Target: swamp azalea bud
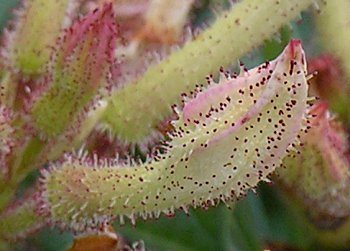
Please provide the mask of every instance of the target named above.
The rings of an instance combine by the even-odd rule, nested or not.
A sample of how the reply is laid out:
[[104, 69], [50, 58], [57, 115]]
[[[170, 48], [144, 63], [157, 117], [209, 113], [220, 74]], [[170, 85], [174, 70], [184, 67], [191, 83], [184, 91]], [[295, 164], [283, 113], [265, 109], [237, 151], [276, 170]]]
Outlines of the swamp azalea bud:
[[348, 151], [348, 142], [347, 135], [339, 123], [330, 118], [326, 103], [319, 103], [309, 112], [315, 116], [311, 121], [309, 133], [301, 137], [302, 146], [298, 149], [301, 153], [293, 157], [287, 157], [284, 161], [285, 168], [278, 171], [281, 181], [303, 198], [310, 211], [314, 214], [320, 214], [324, 216], [337, 217], [343, 217], [349, 215], [350, 211], [350, 169]]
[[33, 118], [34, 126], [46, 135], [50, 136], [54, 136], [62, 133], [69, 124], [75, 119], [77, 115], [89, 109], [93, 102], [93, 98], [98, 99], [105, 95], [108, 88], [110, 76], [109, 71], [110, 66], [113, 60], [113, 53], [115, 45], [116, 30], [116, 26], [113, 13], [112, 4], [106, 4], [101, 9], [97, 9], [91, 13], [87, 15], [81, 20], [74, 23], [70, 28], [66, 30], [55, 55], [50, 78], [48, 80], [47, 87], [34, 102], [31, 112]]
[[170, 0], [166, 1], [160, 0], [151, 0], [149, 4], [148, 10], [145, 16], [145, 24], [143, 28], [139, 34], [139, 39], [143, 40], [147, 40], [153, 42], [158, 42], [166, 44], [171, 44], [176, 43], [179, 39], [183, 30], [185, 24], [188, 19], [189, 12], [194, 0]]
[[305, 120], [307, 106], [307, 88], [305, 59], [300, 41], [293, 40], [275, 61], [265, 63], [249, 71], [243, 70], [239, 76], [231, 76], [222, 70], [219, 84], [213, 83], [206, 89], [200, 90], [190, 99], [186, 101], [182, 110], [178, 111], [178, 120], [172, 122], [174, 129], [169, 135], [170, 141], [163, 146], [164, 150], [143, 163], [130, 163], [118, 164], [118, 160], [107, 160], [89, 159], [83, 154], [77, 157], [70, 156], [43, 172], [41, 211], [49, 214], [52, 222], [81, 231], [97, 227], [103, 223], [118, 218], [122, 224], [125, 216], [135, 223], [136, 217], [150, 218], [159, 216], [162, 212], [169, 216], [174, 215], [175, 209], [187, 210], [189, 206], [206, 208], [221, 201], [225, 202], [238, 199], [255, 186], [281, 164], [281, 159], [285, 157], [301, 131]]
[[53, 1], [41, 0], [26, 0], [24, 4], [25, 5], [23, 11], [19, 12], [18, 23], [15, 30], [13, 40], [9, 46], [10, 53], [9, 57], [14, 67], [25, 74], [40, 74], [44, 72], [46, 64], [48, 63], [52, 52], [52, 48], [54, 47], [62, 29], [68, 22], [69, 18], [69, 13], [72, 8], [70, 0], [57, 0]]

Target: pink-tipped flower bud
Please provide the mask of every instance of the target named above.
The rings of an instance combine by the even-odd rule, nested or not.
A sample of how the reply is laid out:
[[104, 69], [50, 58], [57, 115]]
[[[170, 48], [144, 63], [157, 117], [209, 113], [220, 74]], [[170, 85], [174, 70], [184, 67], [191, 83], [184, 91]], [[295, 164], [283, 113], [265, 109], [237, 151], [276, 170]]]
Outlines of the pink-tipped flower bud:
[[349, 215], [350, 211], [350, 176], [347, 135], [340, 124], [331, 118], [325, 103], [319, 103], [311, 110], [311, 114], [315, 117], [311, 120], [309, 132], [300, 139], [304, 146], [299, 149], [301, 153], [293, 157], [289, 157], [284, 160], [285, 169], [280, 169], [279, 172], [281, 180], [301, 197], [314, 215], [317, 214], [330, 217], [343, 217]]
[[113, 62], [113, 54], [115, 46], [116, 30], [116, 26], [113, 13], [112, 4], [106, 4], [101, 9], [97, 9], [87, 15], [81, 20], [76, 22], [68, 29], [64, 33], [53, 59], [52, 71], [45, 90], [40, 95], [34, 103], [32, 109], [32, 114], [34, 126], [44, 134], [51, 136], [61, 134], [71, 123], [75, 121], [78, 114], [85, 113], [93, 103], [93, 98], [98, 99], [106, 95], [110, 81], [110, 66]]

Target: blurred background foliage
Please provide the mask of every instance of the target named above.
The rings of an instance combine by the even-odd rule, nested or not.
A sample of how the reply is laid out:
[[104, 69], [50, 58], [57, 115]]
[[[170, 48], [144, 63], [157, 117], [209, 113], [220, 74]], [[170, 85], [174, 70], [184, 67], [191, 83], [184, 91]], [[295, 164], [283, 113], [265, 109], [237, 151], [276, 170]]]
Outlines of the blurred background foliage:
[[[140, 218], [135, 227], [127, 223], [123, 226], [115, 225], [115, 230], [131, 242], [143, 240], [147, 250], [171, 250], [175, 251], [216, 250], [236, 250], [240, 251], [281, 250], [300, 251], [329, 250], [329, 248], [318, 246], [315, 235], [310, 232], [303, 214], [290, 197], [275, 184], [260, 184], [255, 194], [250, 192], [247, 197], [232, 205], [232, 210], [223, 205], [206, 210], [200, 209], [191, 209], [189, 215], [179, 212], [172, 218], [162, 217], [156, 221], [152, 220], [143, 222]], [[282, 29], [279, 36], [265, 43], [260, 49], [253, 52], [242, 59], [246, 66], [251, 67], [264, 61], [272, 59], [279, 54], [291, 38], [301, 38], [308, 57], [316, 56], [320, 50], [311, 14], [303, 14], [301, 19]], [[22, 243], [17, 243], [17, 250], [27, 249], [48, 251], [65, 250], [72, 245], [73, 238], [70, 233], [46, 228], [33, 237]], [[0, 29], [3, 30], [7, 21], [11, 18], [13, 9], [21, 1], [17, 0], [0, 0]], [[208, 0], [194, 14], [194, 24], [201, 28], [203, 21], [213, 16], [208, 9]], [[23, 182], [24, 187], [35, 179], [35, 172]], [[220, 1], [225, 5], [225, 1]]]

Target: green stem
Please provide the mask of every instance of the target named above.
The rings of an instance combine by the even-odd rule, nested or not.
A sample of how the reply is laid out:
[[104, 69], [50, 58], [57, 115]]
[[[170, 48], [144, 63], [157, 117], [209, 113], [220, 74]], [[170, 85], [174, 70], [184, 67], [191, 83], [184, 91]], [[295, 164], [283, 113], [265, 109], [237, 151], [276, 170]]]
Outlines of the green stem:
[[45, 225], [46, 221], [44, 217], [38, 213], [37, 206], [38, 208], [38, 202], [35, 197], [39, 195], [33, 195], [33, 196], [22, 199], [21, 198], [21, 202], [17, 202], [0, 215], [1, 216], [0, 227], [0, 236], [9, 240], [13, 240], [19, 237], [23, 237], [29, 234]]
[[28, 143], [21, 147], [21, 149], [17, 149], [11, 167], [10, 179], [6, 177], [1, 180], [0, 191], [0, 212], [7, 206], [14, 197], [17, 190], [19, 184], [26, 176], [30, 172], [36, 168], [41, 164], [37, 159], [39, 154], [45, 145], [37, 138], [31, 138]]
[[88, 112], [85, 118], [81, 123], [80, 132], [72, 138], [67, 139], [65, 136], [57, 139], [52, 139], [52, 141], [49, 145], [47, 141], [39, 139], [39, 137], [31, 137], [24, 146], [19, 146], [11, 163], [11, 172], [10, 179], [4, 176], [0, 183], [0, 211], [13, 199], [19, 184], [28, 174], [48, 161], [56, 160], [64, 151], [68, 151], [76, 147], [78, 147], [89, 134], [101, 116], [106, 106], [105, 102], [101, 101], [95, 110]]

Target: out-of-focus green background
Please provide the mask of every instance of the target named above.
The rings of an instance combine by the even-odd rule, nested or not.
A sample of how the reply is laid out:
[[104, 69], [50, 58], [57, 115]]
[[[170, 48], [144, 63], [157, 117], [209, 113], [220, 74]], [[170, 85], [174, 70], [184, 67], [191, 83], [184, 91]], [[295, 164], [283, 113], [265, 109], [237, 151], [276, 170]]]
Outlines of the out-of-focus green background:
[[[124, 226], [115, 225], [115, 229], [131, 241], [144, 240], [147, 250], [164, 250], [189, 251], [194, 250], [203, 251], [217, 250], [260, 251], [273, 245], [272, 250], [327, 250], [323, 247], [318, 247], [310, 234], [306, 232], [305, 221], [297, 211], [288, 204], [288, 199], [276, 184], [261, 184], [255, 194], [251, 193], [234, 205], [234, 209], [227, 209], [225, 205], [221, 205], [216, 208], [190, 210], [190, 217], [179, 211], [173, 219], [162, 216], [159, 220], [143, 222], [140, 218], [135, 227], [128, 224]], [[241, 60], [249, 67], [273, 58], [280, 52], [290, 38], [301, 38], [309, 55], [317, 55], [317, 39], [314, 31], [311, 16], [303, 15], [303, 20], [292, 24], [292, 30], [288, 27], [283, 28], [280, 37], [268, 42], [259, 50]], [[25, 242], [35, 250], [51, 251], [65, 250], [72, 244], [72, 237], [70, 233], [61, 233], [55, 229], [45, 229]], [[12, 9], [18, 4], [19, 0], [0, 0], [0, 29], [2, 30], [12, 15]], [[208, 13], [197, 13], [197, 24], [201, 21]], [[23, 250], [24, 244], [18, 244], [18, 250]]]

